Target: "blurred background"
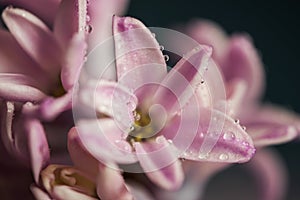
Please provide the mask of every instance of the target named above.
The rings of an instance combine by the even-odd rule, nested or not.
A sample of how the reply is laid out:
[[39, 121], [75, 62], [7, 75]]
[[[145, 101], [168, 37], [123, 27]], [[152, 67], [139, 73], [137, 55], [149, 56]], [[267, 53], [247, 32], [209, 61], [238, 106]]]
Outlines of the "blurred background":
[[[164, 0], [131, 0], [127, 15], [135, 17], [142, 20], [147, 26], [173, 28], [179, 24], [184, 24], [195, 18], [201, 18], [213, 20], [222, 26], [229, 34], [237, 32], [246, 32], [252, 37], [255, 45], [262, 57], [265, 66], [267, 82], [264, 101], [281, 105], [300, 113], [300, 86], [299, 82], [300, 66], [299, 64], [300, 52], [299, 48], [300, 44], [300, 21], [300, 8], [296, 0], [274, 0], [270, 3], [263, 1], [234, 1], [230, 0], [224, 1], [211, 0], [207, 1], [201, 0], [174, 0], [170, 1]], [[244, 199], [255, 200], [251, 194], [255, 189], [247, 183], [252, 179], [248, 175], [244, 174], [241, 166], [235, 166], [215, 176], [209, 184], [205, 194], [204, 200], [237, 200]], [[274, 147], [281, 155], [286, 164], [290, 178], [287, 200], [296, 200], [300, 199], [300, 141]], [[247, 196], [236, 196], [237, 189], [241, 193], [247, 194]], [[7, 177], [16, 176], [16, 180], [19, 175], [15, 174]]]
[[[195, 18], [201, 18], [213, 20], [222, 26], [229, 34], [237, 32], [246, 32], [252, 37], [255, 45], [261, 54], [266, 72], [267, 84], [264, 101], [279, 104], [300, 113], [300, 76], [300, 67], [299, 63], [300, 53], [300, 28], [300, 7], [296, 0], [274, 0], [270, 3], [266, 1], [237, 1], [229, 0], [225, 1], [217, 0], [174, 0], [170, 1], [154, 0], [148, 1], [132, 0], [129, 8], [128, 15], [141, 19], [147, 26], [162, 27], [174, 27], [180, 24], [184, 24]], [[242, 196], [235, 196], [236, 190], [246, 190], [250, 195], [253, 189], [247, 183], [247, 176], [243, 176], [237, 175], [237, 171], [242, 172], [241, 166], [236, 166], [216, 176], [209, 185], [205, 194], [205, 200], [225, 199], [238, 200]], [[300, 145], [299, 141], [273, 147], [279, 151], [287, 165], [289, 171], [290, 179], [288, 195], [285, 199], [292, 200], [296, 200], [300, 199]], [[254, 199], [249, 196], [245, 196], [241, 199]], [[228, 180], [228, 184], [224, 185], [224, 179]]]

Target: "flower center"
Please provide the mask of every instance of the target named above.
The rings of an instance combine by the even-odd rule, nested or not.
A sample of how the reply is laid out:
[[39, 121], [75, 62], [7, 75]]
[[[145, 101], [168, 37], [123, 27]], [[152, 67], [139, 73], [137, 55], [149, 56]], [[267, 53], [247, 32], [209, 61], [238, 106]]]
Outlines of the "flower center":
[[64, 88], [60, 79], [59, 80], [55, 88], [49, 91], [50, 95], [54, 97], [60, 97], [64, 95], [65, 93], [66, 95], [66, 92]]
[[130, 129], [130, 132], [126, 140], [132, 144], [135, 142], [141, 142], [149, 140], [155, 139], [156, 137], [164, 127], [167, 117], [166, 113], [164, 111], [161, 107], [157, 105], [152, 105], [146, 112], [138, 107], [133, 113], [134, 118], [135, 120], [133, 124]]
[[81, 174], [76, 170], [71, 168], [56, 168], [54, 171], [55, 179], [52, 184], [55, 185], [67, 185], [76, 188], [76, 190], [77, 190], [86, 194], [95, 197], [97, 197], [96, 191], [96, 187], [94, 183], [90, 180]]
[[145, 141], [150, 138], [152, 137], [153, 131], [153, 130], [150, 124], [151, 123], [151, 119], [148, 112], [144, 112], [139, 108], [137, 108], [133, 113], [134, 119], [135, 119], [133, 124], [130, 129], [130, 132], [127, 138], [127, 141], [131, 142], [129, 143]]

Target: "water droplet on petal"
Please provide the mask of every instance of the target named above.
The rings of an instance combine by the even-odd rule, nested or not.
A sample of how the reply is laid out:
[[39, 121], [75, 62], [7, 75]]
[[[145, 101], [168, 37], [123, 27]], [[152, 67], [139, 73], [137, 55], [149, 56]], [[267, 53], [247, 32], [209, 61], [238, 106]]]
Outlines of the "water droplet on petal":
[[135, 120], [138, 121], [141, 119], [141, 115], [137, 113], [135, 117]]
[[164, 49], [164, 46], [160, 45], [160, 50], [163, 51], [164, 51], [165, 47]]
[[240, 120], [239, 122], [239, 119], [236, 119], [234, 120], [235, 124], [239, 124]]
[[250, 144], [247, 142], [245, 141], [241, 143], [246, 147], [249, 147]]
[[204, 84], [205, 80], [203, 79], [201, 79], [200, 84]]
[[224, 132], [223, 139], [226, 140], [235, 140], [235, 134], [232, 132], [226, 132], [225, 134]]
[[201, 132], [199, 135], [200, 138], [204, 138], [204, 133]]
[[199, 159], [204, 159], [208, 158], [208, 154], [200, 153], [198, 156]]
[[117, 144], [121, 142], [121, 140], [115, 140], [116, 145]]
[[229, 156], [227, 154], [223, 153], [219, 155], [219, 159], [223, 161], [228, 160]]
[[153, 32], [152, 35], [155, 39], [156, 35], [155, 32], [154, 34]]
[[131, 101], [130, 102], [129, 100], [126, 104], [129, 109], [130, 110], [136, 109], [135, 108], [134, 102], [133, 104]]
[[157, 142], [155, 143], [162, 144], [164, 143], [164, 138], [162, 136], [158, 136], [160, 137], [157, 137], [155, 141]]
[[169, 142], [167, 143], [173, 144], [173, 141], [170, 139], [166, 140]]
[[169, 56], [168, 55], [164, 55], [164, 58], [166, 62], [169, 61]]
[[87, 25], [85, 28], [85, 30], [87, 33], [91, 33], [93, 29], [93, 28], [91, 25]]
[[242, 126], [242, 128], [245, 132], [246, 130], [246, 126]]
[[137, 112], [134, 110], [132, 113], [134, 118], [135, 117], [137, 116]]
[[128, 135], [126, 132], [123, 132], [121, 135], [122, 140], [123, 139], [126, 139]]
[[86, 21], [89, 22], [90, 20], [90, 16], [88, 15], [86, 15]]
[[135, 130], [134, 126], [130, 126], [130, 131], [134, 131]]

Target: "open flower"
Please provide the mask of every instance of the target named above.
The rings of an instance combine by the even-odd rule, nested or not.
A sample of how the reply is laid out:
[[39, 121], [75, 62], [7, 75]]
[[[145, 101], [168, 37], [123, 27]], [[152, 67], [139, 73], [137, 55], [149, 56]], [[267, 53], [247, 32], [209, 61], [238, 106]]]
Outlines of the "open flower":
[[262, 146], [281, 143], [289, 141], [295, 138], [300, 131], [300, 120], [298, 116], [290, 111], [278, 107], [273, 105], [261, 105], [260, 101], [264, 88], [264, 71], [262, 62], [248, 35], [236, 34], [229, 38], [220, 27], [211, 22], [204, 21], [192, 22], [186, 32], [194, 38], [200, 43], [212, 45], [215, 53], [213, 58], [219, 65], [224, 78], [227, 92], [228, 108], [228, 114], [234, 118], [239, 119], [243, 125], [247, 128], [247, 131], [251, 136], [256, 146]]
[[110, 168], [102, 164], [86, 151], [79, 138], [76, 128], [72, 128], [69, 132], [68, 137], [68, 149], [73, 162], [75, 166], [50, 165], [41, 172], [41, 186], [32, 185], [31, 189], [33, 193], [38, 200], [55, 199], [67, 200], [80, 199], [93, 199], [114, 200], [112, 199], [129, 200], [139, 197], [141, 195], [146, 195], [142, 190], [126, 185], [120, 171]]
[[[71, 97], [70, 92], [84, 58], [86, 46], [85, 40], [86, 12], [86, 7], [83, 2], [75, 6], [75, 1], [67, 4], [62, 2], [60, 7], [57, 13], [65, 13], [56, 15], [53, 32], [39, 18], [25, 10], [9, 7], [5, 9], [2, 15], [4, 21], [10, 32], [1, 29], [1, 35], [0, 39], [4, 45], [1, 49], [1, 77], [1, 98], [12, 101], [25, 102], [32, 102], [36, 104], [33, 109], [37, 116], [46, 120], [51, 120], [61, 113], [71, 107]], [[60, 25], [62, 18], [67, 18], [78, 23], [64, 25]], [[67, 16], [70, 12], [75, 14]], [[64, 39], [68, 34], [68, 39]]]
[[[126, 6], [127, 0], [115, 1], [109, 1], [109, 5], [104, 6], [105, 2], [99, 1], [56, 0], [42, 3], [34, 1], [23, 1], [5, 0], [0, 3], [9, 6], [2, 12], [2, 18], [7, 28], [0, 30], [0, 69], [1, 125], [1, 146], [3, 142], [5, 149], [20, 161], [31, 167], [33, 171], [35, 182], [39, 183], [39, 173], [49, 162], [50, 150], [47, 142], [51, 143], [52, 156], [51, 161], [58, 161], [62, 163], [68, 163], [70, 159], [66, 156], [65, 152], [66, 131], [61, 131], [73, 124], [72, 120], [62, 120], [66, 115], [65, 111], [70, 110], [71, 106], [71, 97], [73, 86], [77, 79], [80, 68], [84, 60], [88, 43], [90, 47], [105, 38], [105, 34], [98, 35], [98, 33], [106, 32], [107, 19], [116, 13], [122, 12]], [[5, 155], [1, 162], [9, 163], [9, 156]], [[68, 117], [72, 119], [70, 112]], [[45, 132], [47, 130], [47, 139]], [[59, 155], [56, 154], [59, 149]]]
[[[257, 154], [251, 162], [247, 165], [254, 172], [255, 178], [260, 179], [257, 183], [267, 189], [260, 190], [259, 199], [281, 199], [284, 195], [286, 177], [284, 169], [281, 162], [274, 153], [266, 150], [259, 149], [269, 145], [284, 143], [295, 139], [299, 133], [300, 118], [293, 112], [271, 105], [261, 105], [260, 100], [264, 87], [264, 73], [262, 63], [256, 50], [253, 46], [248, 35], [235, 35], [229, 38], [220, 27], [212, 22], [198, 20], [193, 22], [187, 27], [185, 31], [200, 43], [211, 45], [214, 50], [212, 57], [218, 64], [225, 82], [227, 97], [227, 114], [236, 119], [236, 121], [242, 124], [253, 140], [255, 146], [259, 148]], [[179, 191], [177, 196], [181, 195], [185, 192], [192, 191], [187, 189], [189, 184], [198, 185], [199, 188], [203, 189], [211, 176], [223, 169], [229, 165], [211, 165], [204, 163], [196, 165], [190, 163], [186, 163], [187, 173], [192, 174], [188, 179], [185, 186]], [[190, 192], [191, 198], [198, 199], [201, 193]], [[176, 195], [166, 193], [164, 197], [174, 199]], [[233, 135], [228, 135], [228, 137], [234, 139]]]
[[[189, 52], [178, 62], [168, 74], [164, 58], [157, 42], [149, 30], [138, 20], [128, 17], [114, 17], [113, 27], [116, 55], [117, 82], [100, 79], [99, 82], [91, 81], [80, 87], [79, 93], [81, 101], [92, 108], [90, 98], [94, 99], [95, 108], [97, 115], [95, 120], [79, 120], [78, 125], [79, 135], [86, 149], [100, 161], [104, 162], [108, 160], [114, 163], [125, 164], [134, 163], [138, 161], [150, 180], [165, 189], [175, 189], [181, 186], [183, 179], [183, 172], [179, 158], [201, 161], [228, 162], [247, 162], [255, 152], [251, 139], [242, 127], [224, 113], [210, 108], [203, 108], [201, 104], [210, 101], [200, 94], [202, 90], [197, 90], [197, 86], [201, 85], [200, 71], [205, 69], [212, 64], [210, 59], [211, 51], [210, 47], [200, 45]], [[209, 132], [208, 128], [211, 117], [215, 120], [213, 124], [217, 127], [219, 122], [222, 128], [216, 132]], [[209, 152], [202, 151], [201, 147], [205, 146], [205, 140], [216, 143]], [[228, 133], [233, 133], [237, 140], [232, 140], [227, 138]]]

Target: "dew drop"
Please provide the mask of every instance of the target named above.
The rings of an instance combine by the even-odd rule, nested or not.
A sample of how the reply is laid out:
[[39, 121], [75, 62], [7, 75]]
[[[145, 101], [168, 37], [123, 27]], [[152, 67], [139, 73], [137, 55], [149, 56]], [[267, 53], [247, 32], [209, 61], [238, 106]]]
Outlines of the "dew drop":
[[200, 83], [203, 84], [204, 84], [205, 80], [203, 79], [202, 78]]
[[118, 144], [122, 141], [120, 140], [115, 140], [115, 143]]
[[90, 16], [88, 15], [86, 15], [86, 21], [89, 22], [90, 20]]
[[141, 115], [137, 113], [135, 117], [135, 121], [139, 121], [141, 119]]
[[250, 146], [249, 145], [249, 143], [245, 141], [241, 143], [246, 147]]
[[198, 46], [193, 49], [196, 51], [198, 51], [202, 48]]
[[85, 30], [87, 33], [91, 33], [93, 29], [91, 25], [87, 25], [85, 28]]
[[184, 158], [180, 158], [180, 159], [183, 163], [186, 159]]
[[166, 62], [169, 61], [169, 56], [168, 55], [164, 55], [164, 58]]
[[83, 58], [83, 62], [87, 62], [87, 58], [86, 56]]
[[239, 124], [240, 123], [239, 119], [236, 119], [234, 120], [235, 124]]
[[204, 133], [201, 132], [199, 135], [200, 138], [204, 138]]
[[219, 159], [223, 161], [226, 160], [228, 160], [229, 156], [227, 154], [223, 153], [219, 155]]
[[173, 144], [173, 141], [170, 139], [166, 140], [169, 142], [167, 143]]
[[133, 110], [135, 107], [134, 103], [133, 103], [130, 101], [129, 100], [126, 104], [129, 110]]
[[128, 135], [127, 133], [123, 132], [121, 135], [121, 137], [122, 139], [126, 139]]
[[226, 132], [225, 134], [224, 132], [223, 139], [226, 140], [235, 140], [235, 134], [232, 132]]
[[137, 116], [137, 112], [134, 110], [132, 113], [134, 118], [135, 117]]
[[242, 126], [242, 128], [245, 132], [246, 130], [246, 126]]
[[164, 138], [161, 136], [160, 136], [155, 139], [156, 143], [161, 144], [165, 143], [164, 142]]
[[130, 151], [130, 147], [127, 145], [125, 143], [123, 149], [126, 151]]
[[134, 131], [135, 130], [134, 126], [130, 126], [130, 131]]
[[154, 34], [153, 32], [152, 35], [155, 39], [156, 35], [155, 32]]
[[198, 156], [199, 159], [204, 159], [208, 158], [208, 154], [200, 153]]
[[165, 50], [164, 46], [160, 45], [160, 50], [163, 51]]

